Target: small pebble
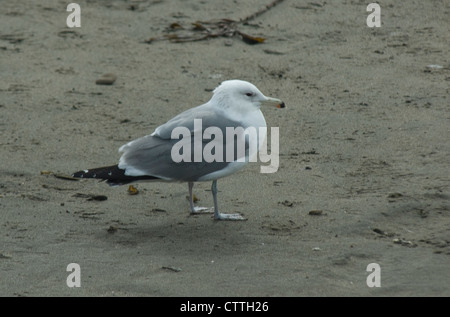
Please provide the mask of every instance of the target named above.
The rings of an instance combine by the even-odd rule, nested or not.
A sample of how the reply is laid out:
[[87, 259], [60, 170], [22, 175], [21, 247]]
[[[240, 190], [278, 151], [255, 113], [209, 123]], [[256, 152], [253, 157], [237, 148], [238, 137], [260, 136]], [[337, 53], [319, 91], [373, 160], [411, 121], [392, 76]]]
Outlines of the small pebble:
[[165, 266], [161, 267], [162, 269], [174, 272], [181, 272], [182, 270], [181, 268], [169, 266]]
[[227, 46], [232, 46], [233, 44], [233, 40], [231, 39], [227, 39], [224, 41], [224, 45]]
[[113, 226], [111, 225], [107, 230], [108, 233], [113, 233], [117, 231], [119, 229], [115, 226]]
[[307, 214], [314, 216], [318, 216], [323, 214], [323, 211], [321, 210], [312, 210]]
[[284, 200], [286, 201], [281, 202], [281, 204], [287, 207], [291, 207], [295, 204], [294, 203], [288, 200]]
[[403, 196], [401, 193], [395, 192], [393, 193], [388, 194], [388, 198], [392, 198], [396, 199], [394, 198], [399, 198]]
[[386, 233], [380, 229], [376, 228], [375, 227], [372, 231], [378, 234], [382, 235], [386, 235]]
[[112, 74], [113, 73], [109, 73], [101, 76], [101, 78], [97, 79], [96, 82], [97, 85], [112, 85], [115, 81], [117, 79], [116, 75]]
[[392, 240], [393, 242], [393, 243], [402, 245], [403, 246], [414, 247], [418, 246], [410, 241], [402, 239], [401, 239], [396, 238]]
[[444, 66], [433, 64], [431, 64], [426, 66], [429, 68], [434, 69], [442, 69], [443, 67]]
[[12, 256], [8, 254], [0, 253], [0, 259], [8, 259], [12, 258]]

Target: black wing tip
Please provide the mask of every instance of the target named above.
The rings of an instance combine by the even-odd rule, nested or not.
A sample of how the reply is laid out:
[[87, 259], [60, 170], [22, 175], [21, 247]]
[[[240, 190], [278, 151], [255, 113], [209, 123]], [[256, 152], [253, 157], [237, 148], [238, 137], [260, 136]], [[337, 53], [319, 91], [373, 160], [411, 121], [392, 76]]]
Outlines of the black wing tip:
[[78, 178], [91, 178], [98, 179], [104, 181], [111, 186], [116, 186], [129, 184], [136, 181], [145, 180], [154, 180], [159, 179], [158, 177], [150, 176], [151, 175], [133, 176], [125, 175], [125, 170], [118, 167], [118, 165], [114, 165], [112, 166], [102, 167], [98, 168], [83, 170], [73, 173], [71, 177]]
[[125, 171], [118, 168], [118, 165], [115, 165], [111, 166], [97, 168], [89, 169], [78, 171], [72, 174], [72, 177], [77, 178], [95, 178], [99, 179], [106, 180], [120, 176], [124, 175]]
[[75, 178], [84, 178], [84, 171], [80, 171], [73, 173], [71, 176]]

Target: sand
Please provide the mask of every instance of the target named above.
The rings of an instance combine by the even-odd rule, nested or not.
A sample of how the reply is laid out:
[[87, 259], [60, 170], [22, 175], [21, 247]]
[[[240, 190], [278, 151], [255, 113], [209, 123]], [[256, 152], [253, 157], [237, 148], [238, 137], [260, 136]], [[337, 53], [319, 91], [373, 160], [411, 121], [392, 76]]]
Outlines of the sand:
[[[450, 81], [449, 28], [449, 3], [424, 1], [381, 1], [381, 28], [369, 28], [366, 24], [368, 1], [283, 1], [263, 14], [235, 28], [251, 36], [266, 38], [263, 44], [248, 45], [238, 37], [218, 37], [196, 42], [173, 43], [167, 40], [148, 41], [169, 34], [187, 34], [193, 22], [225, 18], [238, 20], [264, 8], [264, 1], [81, 1], [81, 28], [67, 28], [66, 0], [4, 2], [0, 11], [0, 163], [0, 296], [450, 296], [450, 141], [449, 85]], [[284, 100], [287, 109], [263, 108], [268, 127], [279, 127], [280, 165], [276, 174], [260, 174], [260, 162], [218, 182], [219, 202], [223, 212], [237, 212], [249, 219], [244, 222], [215, 222], [211, 215], [189, 215], [186, 184], [160, 183], [135, 183], [138, 195], [130, 195], [126, 186], [113, 188], [94, 180], [74, 181], [56, 177], [83, 169], [115, 164], [119, 158], [118, 148], [128, 141], [147, 134], [179, 112], [210, 100], [212, 89], [226, 79], [242, 79], [254, 83], [264, 94]], [[201, 206], [213, 206], [209, 183], [199, 183], [193, 188]], [[67, 287], [69, 263], [79, 264], [81, 287]], [[369, 287], [367, 266], [372, 263], [379, 264], [380, 287]], [[113, 85], [97, 85], [95, 81], [110, 72], [117, 77]], [[88, 199], [93, 196], [107, 196], [106, 200]]]

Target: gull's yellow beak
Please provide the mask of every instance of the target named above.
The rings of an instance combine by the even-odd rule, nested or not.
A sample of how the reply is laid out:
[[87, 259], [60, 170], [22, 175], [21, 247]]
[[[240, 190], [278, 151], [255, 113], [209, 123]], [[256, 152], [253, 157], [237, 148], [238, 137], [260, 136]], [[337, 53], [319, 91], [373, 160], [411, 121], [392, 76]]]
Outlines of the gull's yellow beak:
[[279, 99], [276, 98], [266, 97], [267, 99], [261, 102], [262, 105], [274, 106], [278, 108], [285, 108], [285, 103]]

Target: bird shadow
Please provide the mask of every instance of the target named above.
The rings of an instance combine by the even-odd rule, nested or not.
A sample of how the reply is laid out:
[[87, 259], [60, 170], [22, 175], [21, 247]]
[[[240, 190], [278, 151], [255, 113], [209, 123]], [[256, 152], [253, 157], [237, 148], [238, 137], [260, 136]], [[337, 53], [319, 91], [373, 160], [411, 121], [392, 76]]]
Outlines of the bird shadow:
[[245, 245], [250, 243], [248, 235], [245, 234], [243, 228], [247, 222], [225, 221], [217, 221], [212, 218], [212, 215], [194, 215], [182, 219], [176, 222], [172, 222], [161, 220], [154, 222], [148, 222], [124, 226], [119, 225], [115, 227], [111, 226], [96, 234], [96, 239], [113, 247], [118, 247], [138, 248], [142, 250], [150, 250], [165, 253], [175, 252], [179, 254], [184, 252], [197, 254], [202, 254], [206, 251], [213, 251], [217, 249], [234, 251], [232, 246], [242, 245], [245, 249]]

